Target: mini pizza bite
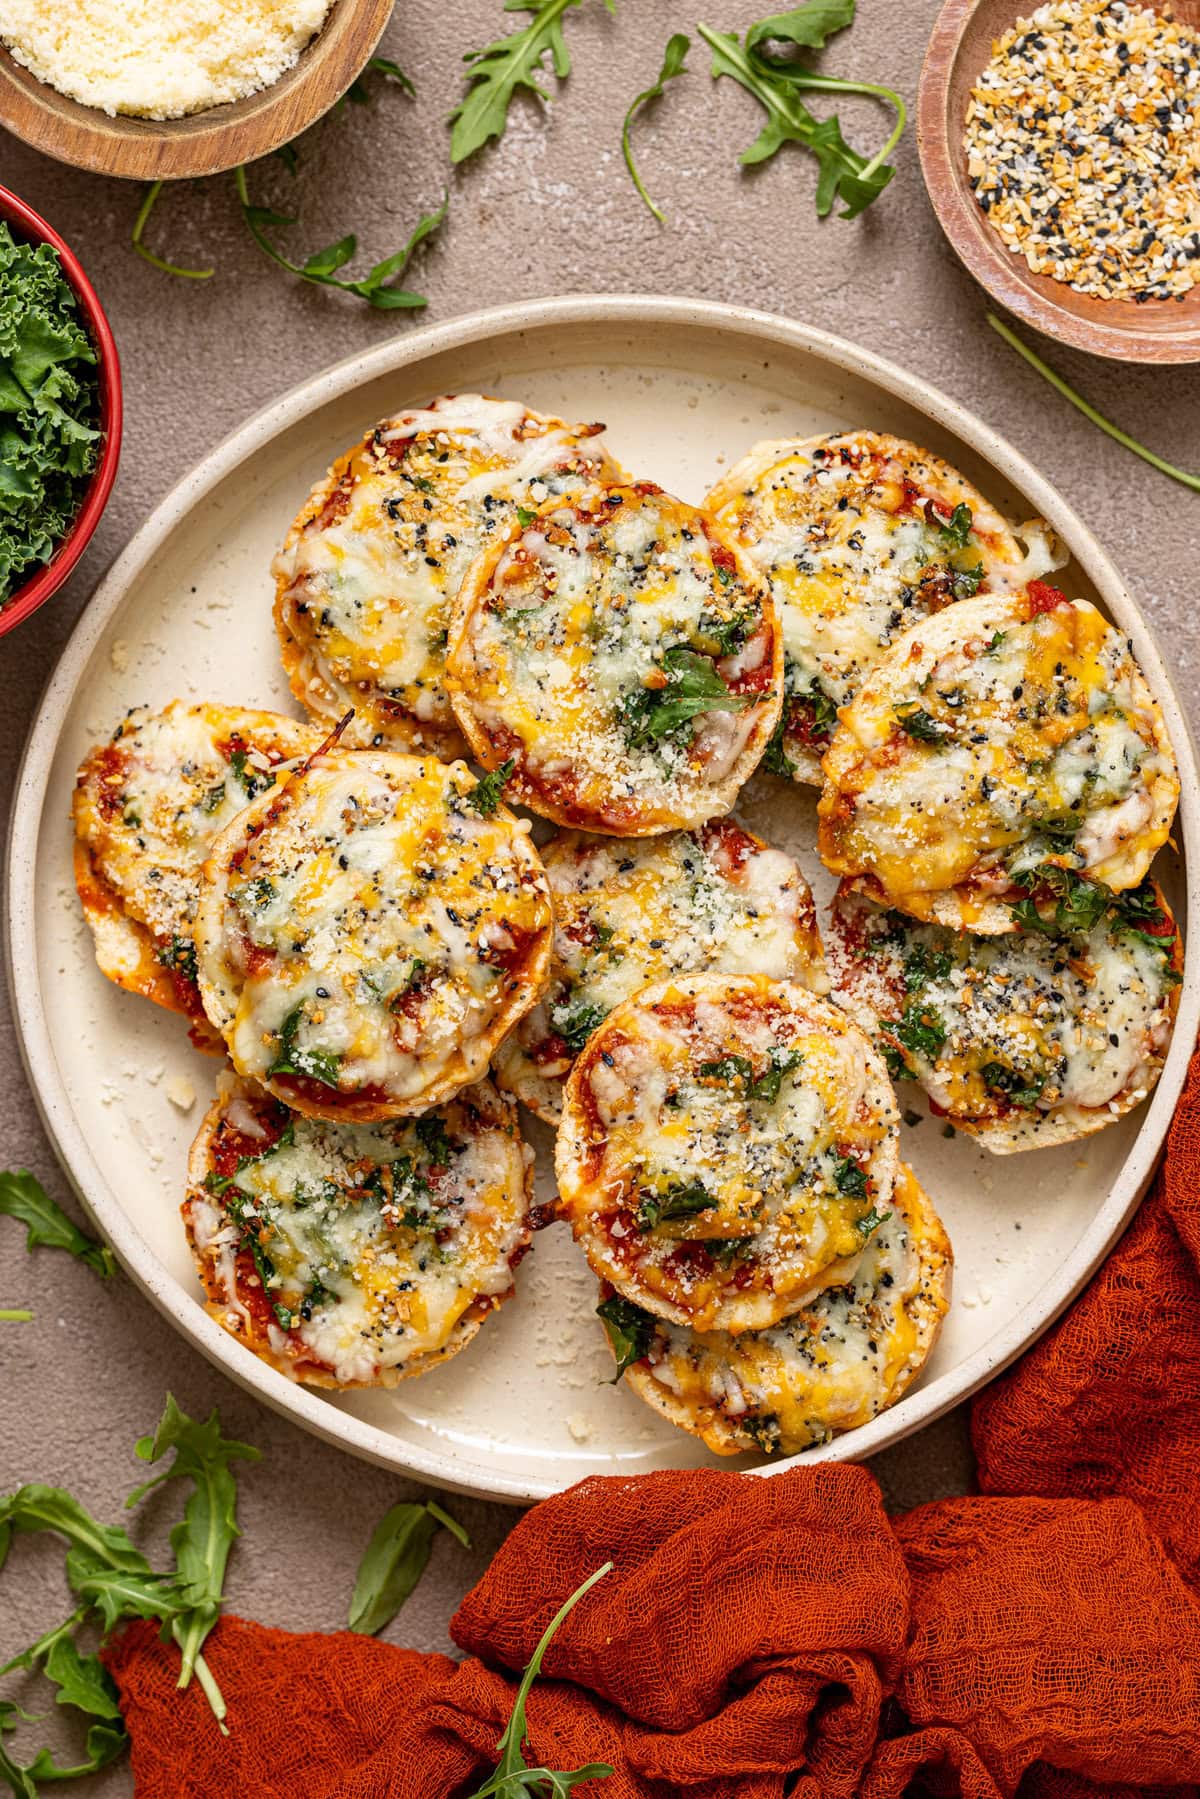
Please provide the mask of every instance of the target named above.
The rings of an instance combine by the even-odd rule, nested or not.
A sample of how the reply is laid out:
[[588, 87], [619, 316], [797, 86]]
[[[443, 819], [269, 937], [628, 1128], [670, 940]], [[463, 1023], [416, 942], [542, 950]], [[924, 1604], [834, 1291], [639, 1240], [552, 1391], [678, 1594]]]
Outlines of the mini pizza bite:
[[890, 1203], [897, 1162], [898, 1119], [886, 1067], [864, 1033], [842, 1012], [795, 983], [707, 974], [656, 984], [617, 1007], [587, 1043], [568, 1078], [556, 1148], [560, 1208], [595, 1273], [627, 1300], [673, 1323], [735, 1332], [765, 1328], [803, 1307], [822, 1288], [849, 1280]]
[[537, 999], [548, 969], [553, 926], [547, 881], [524, 822], [499, 805], [495, 782], [474, 780], [466, 766], [384, 752], [331, 749], [313, 756], [275, 791], [262, 796], [221, 835], [206, 866], [195, 931], [203, 1004], [239, 1071], [306, 1116], [366, 1122], [420, 1112], [481, 1077], [496, 1043]]
[[866, 1423], [899, 1400], [926, 1363], [949, 1305], [953, 1253], [938, 1216], [908, 1167], [900, 1164], [887, 1211], [872, 1234], [854, 1273], [844, 1284], [825, 1289], [800, 1310], [768, 1329], [731, 1335], [669, 1324], [608, 1292], [598, 1308], [621, 1372], [637, 1395], [675, 1425], [699, 1437], [718, 1455], [750, 1451], [790, 1456]]
[[1000, 1154], [1068, 1142], [1106, 1127], [1142, 1101], [1158, 1080], [1171, 1036], [1182, 963], [1181, 940], [1160, 889], [1151, 880], [1116, 896], [1085, 881], [1064, 888], [1054, 913], [1044, 917], [1029, 901], [1017, 907], [1023, 928], [1006, 936], [984, 937], [917, 922], [897, 911], [882, 911], [843, 886], [834, 901], [829, 954], [839, 999], [882, 1046], [896, 1074], [908, 1074], [928, 1093], [934, 1111]]
[[329, 1388], [389, 1387], [458, 1353], [513, 1290], [513, 1272], [529, 1244], [532, 1157], [520, 1137], [514, 1106], [485, 1081], [463, 1090], [444, 1106], [421, 1117], [366, 1125], [314, 1120], [295, 1113], [253, 1085], [226, 1074], [191, 1151], [183, 1220], [212, 1317], [257, 1356], [293, 1379]]
[[476, 560], [461, 589], [447, 652], [447, 681], [452, 705], [474, 753], [487, 767], [511, 769], [510, 795], [559, 824], [617, 836], [642, 836], [695, 825], [728, 811], [770, 739], [781, 705], [782, 647], [773, 602], [749, 564], [705, 515], [646, 482], [591, 490], [578, 498], [546, 502], [532, 518], [523, 516]]
[[766, 761], [775, 772], [820, 784], [820, 758], [837, 723], [837, 710], [851, 701], [884, 650], [905, 630], [956, 601], [989, 591], [1006, 591], [1059, 566], [1045, 527], [1037, 523], [1014, 530], [975, 489], [947, 463], [910, 443], [885, 434], [861, 430], [810, 439], [788, 439], [758, 444], [722, 478], [704, 503], [771, 585], [785, 641], [785, 707]]
[[129, 712], [109, 742], [92, 750], [80, 766], [73, 799], [75, 879], [102, 973], [117, 984], [187, 1017], [197, 1046], [220, 1054], [223, 1047], [206, 1020], [197, 985], [193, 929], [202, 865], [217, 836], [248, 803], [273, 785], [281, 766], [318, 748], [322, 735], [311, 727], [271, 712], [175, 701], [159, 712], [140, 707]]
[[310, 712], [333, 723], [354, 708], [348, 743], [459, 755], [464, 748], [443, 685], [443, 658], [451, 607], [472, 558], [524, 507], [534, 508], [550, 495], [573, 492], [594, 479], [618, 479], [620, 471], [597, 441], [598, 425], [571, 425], [533, 412], [518, 402], [472, 394], [444, 396], [383, 421], [335, 463], [306, 501], [273, 565], [277, 588], [275, 618], [292, 692]]
[[825, 760], [817, 846], [827, 867], [873, 899], [921, 919], [989, 935], [1017, 928], [1012, 906], [1025, 898], [1053, 904], [1053, 890], [1076, 876], [1119, 892], [1139, 886], [1170, 829], [1179, 793], [1176, 766], [1163, 719], [1125, 638], [1085, 600], [1068, 601], [1057, 589], [1035, 580], [1019, 593], [961, 602], [897, 639], [842, 716]]
[[763, 975], [776, 980], [795, 979], [818, 995], [829, 991], [811, 891], [795, 862], [726, 818], [691, 833], [678, 832], [651, 839], [596, 838], [573, 832], [561, 834], [541, 850], [555, 906], [555, 938], [548, 990], [499, 1048], [493, 1065], [497, 1080], [546, 1122], [557, 1124], [561, 1115], [563, 1084], [577, 1054], [614, 1007], [645, 986], [669, 977], [701, 972]]

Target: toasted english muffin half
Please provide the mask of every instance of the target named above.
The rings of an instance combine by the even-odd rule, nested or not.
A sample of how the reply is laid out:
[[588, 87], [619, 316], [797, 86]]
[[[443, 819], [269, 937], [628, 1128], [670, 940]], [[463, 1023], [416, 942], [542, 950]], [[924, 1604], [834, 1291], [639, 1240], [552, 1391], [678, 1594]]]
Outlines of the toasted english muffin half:
[[73, 799], [75, 881], [102, 973], [117, 984], [189, 1019], [193, 1039], [203, 1050], [224, 1053], [204, 1014], [197, 985], [193, 929], [202, 865], [217, 836], [252, 799], [273, 785], [282, 766], [317, 749], [322, 735], [311, 727], [271, 712], [175, 700], [162, 710], [131, 709], [108, 742], [93, 749], [79, 767]]
[[864, 1424], [897, 1402], [916, 1378], [929, 1357], [949, 1305], [953, 1263], [950, 1243], [935, 1211], [907, 1165], [900, 1164], [886, 1216], [874, 1231], [850, 1280], [824, 1290], [799, 1311], [768, 1329], [731, 1335], [669, 1324], [603, 1290], [599, 1310], [621, 1371], [636, 1394], [674, 1425], [696, 1435], [718, 1455], [752, 1451], [790, 1456]]
[[765, 1328], [802, 1307], [821, 1289], [849, 1279], [890, 1202], [897, 1163], [898, 1117], [885, 1064], [864, 1033], [843, 1013], [794, 982], [710, 974], [657, 983], [617, 1007], [586, 1044], [567, 1081], [556, 1148], [560, 1208], [595, 1273], [627, 1300], [673, 1323], [735, 1332]]
[[1039, 523], [1014, 528], [953, 467], [918, 446], [887, 434], [859, 430], [826, 436], [759, 443], [718, 482], [704, 503], [770, 584], [781, 621], [785, 653], [785, 707], [766, 761], [775, 772], [820, 785], [820, 758], [837, 723], [837, 709], [851, 701], [887, 646], [913, 624], [976, 592], [1007, 591], [1062, 564], [1046, 527]]
[[1031, 897], [1040, 908], [1081, 879], [1119, 891], [1138, 887], [1170, 830], [1180, 786], [1165, 722], [1125, 639], [1093, 606], [1036, 580], [1018, 593], [960, 602], [897, 639], [847, 708], [824, 759], [817, 848], [827, 867], [873, 899], [924, 920], [993, 935], [1018, 928], [1014, 908]]
[[529, 1244], [532, 1158], [519, 1133], [515, 1106], [485, 1081], [463, 1090], [444, 1106], [421, 1117], [366, 1125], [310, 1119], [293, 1112], [252, 1084], [226, 1073], [190, 1152], [183, 1219], [211, 1317], [255, 1354], [290, 1378], [325, 1388], [389, 1387], [459, 1352], [513, 1291], [514, 1270]]
[[527, 824], [499, 805], [493, 785], [476, 782], [466, 766], [378, 751], [334, 750], [315, 754], [274, 791], [261, 796], [221, 834], [205, 866], [195, 931], [200, 989], [206, 1010], [239, 1072], [306, 1116], [367, 1123], [425, 1110], [482, 1076], [498, 1042], [539, 996], [548, 968], [553, 931], [549, 889]]
[[1069, 1142], [1107, 1127], [1142, 1101], [1156, 1084], [1165, 1059], [1178, 1000], [1183, 945], [1158, 885], [1149, 879], [1116, 897], [1087, 883], [1074, 891], [1074, 916], [1062, 926], [1028, 911], [1026, 928], [1000, 937], [984, 937], [917, 922], [897, 911], [884, 911], [843, 885], [834, 900], [829, 933], [829, 952], [837, 998], [879, 1042], [896, 1075], [907, 1074], [923, 1087], [937, 1113], [999, 1155]]
[[496, 1080], [540, 1117], [555, 1126], [561, 1117], [563, 1085], [578, 1052], [612, 1009], [647, 984], [692, 973], [761, 974], [773, 979], [794, 979], [819, 995], [829, 988], [811, 891], [797, 864], [728, 818], [712, 821], [695, 832], [678, 832], [651, 839], [611, 839], [569, 832], [552, 839], [541, 851], [554, 902], [555, 932], [549, 984], [544, 995], [501, 1044], [492, 1063]]
[[616, 836], [642, 836], [696, 826], [728, 811], [769, 741], [781, 705], [782, 645], [771, 595], [742, 556], [704, 514], [648, 483], [592, 488], [580, 497], [546, 501], [533, 518], [525, 514], [479, 556], [463, 583], [450, 632], [446, 678], [452, 705], [476, 757], [488, 768], [511, 767], [510, 795], [558, 824]]
[[451, 608], [463, 576], [478, 551], [524, 507], [535, 507], [549, 495], [575, 491], [593, 479], [619, 479], [620, 470], [597, 441], [598, 425], [572, 425], [535, 413], [519, 402], [469, 394], [445, 395], [382, 421], [337, 461], [308, 497], [272, 566], [276, 582], [275, 619], [289, 681], [302, 706], [330, 724], [355, 709], [346, 743], [460, 755], [464, 748], [443, 683], [444, 649]]

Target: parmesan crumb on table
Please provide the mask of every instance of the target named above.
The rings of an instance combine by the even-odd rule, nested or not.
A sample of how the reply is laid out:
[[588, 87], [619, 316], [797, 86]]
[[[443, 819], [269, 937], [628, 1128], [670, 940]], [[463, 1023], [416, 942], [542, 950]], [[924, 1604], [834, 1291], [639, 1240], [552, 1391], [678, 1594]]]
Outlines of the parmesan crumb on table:
[[180, 1111], [188, 1112], [195, 1103], [196, 1091], [192, 1080], [186, 1075], [171, 1076], [166, 1085], [165, 1090], [169, 1102]]
[[968, 175], [980, 205], [1009, 249], [1024, 257], [1030, 269], [1100, 298], [1136, 301], [1184, 297], [1200, 279], [1200, 34], [1123, 0], [1054, 0], [998, 38], [968, 104], [964, 138]]
[[243, 98], [274, 84], [294, 63], [325, 21], [333, 0], [171, 0], [71, 0], [4, 0], [0, 8], [0, 39], [33, 75], [69, 97], [110, 114], [162, 119], [181, 117]]

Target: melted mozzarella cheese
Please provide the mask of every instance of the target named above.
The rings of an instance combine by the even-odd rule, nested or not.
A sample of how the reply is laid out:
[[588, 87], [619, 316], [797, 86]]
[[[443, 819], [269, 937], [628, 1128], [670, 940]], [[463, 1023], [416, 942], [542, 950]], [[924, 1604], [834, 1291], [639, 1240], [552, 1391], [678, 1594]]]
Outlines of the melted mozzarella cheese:
[[451, 608], [466, 570], [485, 542], [507, 525], [520, 503], [535, 506], [552, 494], [576, 491], [594, 478], [612, 478], [617, 471], [588, 428], [541, 417], [518, 403], [465, 394], [445, 397], [379, 425], [317, 487], [274, 563], [278, 591], [276, 615], [295, 692], [305, 705], [331, 719], [355, 706], [352, 741], [435, 747], [457, 735], [443, 684], [443, 655]]
[[[474, 782], [465, 766], [373, 752], [339, 752], [320, 757], [227, 837], [210, 871], [199, 934], [202, 993], [240, 1072], [267, 1083], [289, 1101], [336, 1117], [341, 1096], [374, 1095], [381, 1116], [416, 1110], [481, 1074], [497, 1038], [536, 998], [549, 943], [550, 909], [545, 879], [524, 826], [502, 811], [486, 817], [473, 805]], [[304, 1076], [303, 1102], [293, 1080]]]
[[124, 719], [109, 743], [92, 751], [80, 767], [74, 801], [75, 830], [103, 879], [119, 897], [124, 910], [148, 928], [160, 944], [189, 943], [198, 897], [201, 867], [216, 837], [256, 795], [273, 786], [280, 764], [319, 748], [322, 733], [274, 713], [174, 701], [159, 713], [137, 708]]
[[1049, 860], [1118, 889], [1138, 884], [1169, 829], [1179, 786], [1162, 719], [1124, 638], [1087, 602], [1064, 602], [1039, 611], [1024, 594], [1007, 599], [965, 602], [899, 641], [843, 716], [825, 765], [819, 843], [823, 860], [836, 874], [871, 875], [883, 898], [918, 917], [932, 917], [937, 896], [974, 885], [1003, 889], [1008, 879]]
[[780, 701], [762, 667], [774, 674], [776, 631], [773, 608], [751, 573], [738, 565], [699, 512], [649, 487], [615, 487], [566, 506], [547, 504], [472, 570], [452, 632], [447, 673], [452, 701], [477, 753], [493, 762], [511, 754], [517, 762], [513, 791], [535, 809], [564, 823], [638, 834], [701, 821], [729, 807], [729, 778], [764, 747]]
[[248, 1089], [233, 1089], [206, 1122], [202, 1140], [209, 1148], [231, 1129], [244, 1146], [231, 1176], [213, 1175], [194, 1183], [184, 1212], [189, 1235], [227, 1325], [239, 1334], [256, 1335], [282, 1366], [302, 1379], [327, 1373], [338, 1386], [379, 1384], [393, 1371], [413, 1372], [461, 1346], [486, 1314], [513, 1290], [513, 1264], [530, 1239], [526, 1156], [512, 1108], [485, 1082], [420, 1120], [368, 1125], [337, 1124], [290, 1115], [281, 1135], [282, 1109]]
[[908, 1169], [900, 1168], [888, 1213], [871, 1237], [851, 1279], [818, 1295], [805, 1308], [767, 1330], [738, 1333], [704, 1332], [654, 1319], [647, 1355], [627, 1375], [636, 1392], [677, 1424], [698, 1434], [719, 1454], [750, 1448], [791, 1455], [866, 1422], [899, 1399], [926, 1359], [949, 1301], [950, 1252], [939, 1222]]
[[706, 971], [797, 980], [817, 994], [828, 987], [810, 890], [795, 862], [725, 819], [693, 833], [673, 833], [654, 839], [595, 839], [568, 832], [542, 851], [555, 903], [555, 942], [548, 991], [499, 1049], [495, 1065], [500, 1081], [539, 1114], [556, 1123], [561, 1109], [561, 1084], [584, 1040], [616, 1006], [645, 986], [670, 976]]
[[889, 1199], [895, 1166], [895, 1111], [883, 1066], [863, 1034], [839, 1013], [794, 984], [708, 975], [649, 988], [617, 1009], [588, 1043], [568, 1083], [557, 1155], [560, 1203], [594, 1270], [629, 1300], [669, 1319], [703, 1328], [760, 1329], [797, 1309], [814, 1292], [851, 1272]]
[[1112, 909], [1084, 936], [1054, 939], [1036, 932], [983, 938], [902, 919], [843, 890], [835, 903], [830, 951], [838, 996], [893, 1046], [906, 1068], [946, 1116], [968, 1125], [1020, 1115], [1055, 1122], [1091, 1112], [1106, 1124], [1147, 1093], [1158, 1077], [1170, 1032], [1176, 983], [1171, 964], [1172, 937], [1163, 937], [1158, 949]]

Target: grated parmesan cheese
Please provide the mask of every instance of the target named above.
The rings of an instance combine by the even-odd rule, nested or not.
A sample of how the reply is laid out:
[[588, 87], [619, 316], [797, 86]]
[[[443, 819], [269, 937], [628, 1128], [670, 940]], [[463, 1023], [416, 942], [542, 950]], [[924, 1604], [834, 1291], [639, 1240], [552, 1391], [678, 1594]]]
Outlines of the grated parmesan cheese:
[[36, 77], [71, 98], [115, 116], [121, 114], [160, 119], [181, 117], [242, 98], [270, 86], [293, 65], [326, 19], [334, 0], [168, 0], [76, 0], [68, 7], [59, 0], [0, 0], [0, 39]]

